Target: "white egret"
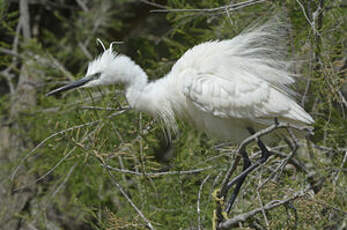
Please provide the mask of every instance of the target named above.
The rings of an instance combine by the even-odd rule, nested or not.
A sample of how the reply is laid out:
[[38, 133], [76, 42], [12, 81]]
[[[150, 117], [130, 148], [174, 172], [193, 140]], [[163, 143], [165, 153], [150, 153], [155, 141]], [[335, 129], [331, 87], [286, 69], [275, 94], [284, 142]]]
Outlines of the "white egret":
[[[149, 82], [145, 72], [127, 56], [116, 53], [112, 48], [112, 43], [102, 54], [88, 65], [88, 69], [85, 77], [81, 79], [54, 90], [46, 95], [53, 95], [74, 88], [90, 87], [120, 83], [124, 84], [126, 98], [131, 107], [138, 111], [148, 113], [161, 119], [169, 130], [176, 130], [176, 118], [185, 119], [199, 129], [209, 134], [225, 140], [229, 140], [237, 144], [254, 132], [272, 123], [276, 119], [296, 125], [306, 125], [314, 122], [311, 116], [295, 102], [294, 97], [295, 93], [287, 87], [295, 82], [289, 70], [291, 62], [284, 61], [287, 54], [286, 39], [287, 25], [275, 17], [263, 25], [249, 29], [229, 40], [205, 42], [190, 49], [176, 62], [169, 73], [161, 79]], [[228, 210], [229, 211], [247, 174], [238, 181], [230, 200]], [[265, 162], [270, 153], [259, 139], [258, 144], [262, 152], [261, 162]], [[246, 152], [242, 151], [245, 171], [251, 164]]]

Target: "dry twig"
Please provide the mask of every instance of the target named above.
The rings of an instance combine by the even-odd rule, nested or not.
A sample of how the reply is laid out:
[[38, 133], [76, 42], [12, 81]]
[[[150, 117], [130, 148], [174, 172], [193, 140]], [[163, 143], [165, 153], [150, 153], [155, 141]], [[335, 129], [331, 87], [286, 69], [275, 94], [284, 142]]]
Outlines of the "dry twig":
[[141, 217], [144, 221], [148, 227], [149, 229], [154, 230], [154, 228], [151, 223], [144, 215], [141, 211], [134, 203], [130, 198], [128, 195], [124, 190], [121, 185], [117, 182], [114, 176], [109, 169], [104, 163], [105, 162], [100, 161], [103, 166], [107, 171], [107, 172], [110, 177], [112, 182], [118, 189], [121, 193], [126, 199], [128, 202], [135, 210]]
[[260, 3], [267, 1], [265, 0], [248, 0], [243, 2], [237, 3], [233, 3], [223, 6], [214, 8], [200, 9], [171, 9], [165, 8], [167, 9], [160, 9], [150, 11], [152, 12], [157, 12], [164, 13], [173, 12], [177, 12], [181, 13], [184, 12], [203, 13], [212, 13], [221, 11], [224, 12], [229, 11], [227, 12], [232, 11], [246, 7]]
[[198, 230], [201, 230], [201, 222], [200, 218], [201, 220], [200, 213], [200, 204], [201, 192], [203, 188], [203, 186], [207, 181], [209, 179], [210, 175], [209, 175], [205, 177], [200, 186], [198, 194], [197, 205], [198, 222]]
[[274, 200], [268, 203], [262, 208], [258, 208], [243, 214], [238, 215], [219, 224], [218, 227], [219, 230], [225, 229], [229, 229], [233, 226], [237, 225], [239, 223], [244, 222], [248, 219], [254, 216], [263, 210], [265, 211], [270, 210], [279, 206], [287, 203], [291, 201], [299, 198], [304, 196], [311, 188], [309, 185], [308, 187], [301, 191], [299, 191], [295, 193], [289, 198], [282, 200]]
[[199, 173], [213, 168], [215, 167], [211, 166], [204, 168], [190, 170], [182, 171], [175, 171], [157, 172], [138, 172], [125, 169], [121, 169], [112, 167], [108, 165], [104, 165], [110, 170], [115, 171], [123, 173], [130, 174], [138, 176], [143, 176], [156, 177], [170, 175], [175, 175], [194, 174]]

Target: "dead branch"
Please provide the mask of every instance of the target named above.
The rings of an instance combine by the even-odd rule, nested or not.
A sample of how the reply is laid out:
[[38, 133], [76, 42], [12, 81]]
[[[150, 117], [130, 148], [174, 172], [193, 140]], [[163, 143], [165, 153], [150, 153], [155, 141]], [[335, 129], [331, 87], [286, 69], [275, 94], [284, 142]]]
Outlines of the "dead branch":
[[154, 2], [152, 2], [148, 0], [139, 0], [145, 4], [159, 8], [166, 9], [168, 8], [164, 5], [159, 4]]
[[163, 13], [174, 12], [182, 13], [184, 12], [203, 13], [212, 13], [220, 11], [224, 12], [228, 11], [228, 12], [232, 11], [246, 7], [260, 3], [267, 1], [265, 0], [248, 0], [243, 2], [237, 3], [233, 3], [221, 7], [204, 9], [171, 9], [165, 8], [167, 9], [161, 9], [151, 10], [151, 12]]
[[268, 203], [262, 208], [258, 208], [253, 210], [246, 213], [241, 214], [234, 217], [225, 221], [225, 222], [219, 224], [217, 229], [221, 230], [224, 229], [228, 229], [238, 224], [239, 223], [244, 222], [250, 218], [261, 212], [263, 210], [267, 211], [275, 208], [279, 206], [304, 196], [311, 188], [309, 185], [308, 187], [301, 191], [299, 191], [295, 193], [289, 198], [282, 200], [274, 200]]
[[[302, 131], [305, 131], [311, 134], [312, 134], [312, 127], [308, 127], [304, 126], [301, 127], [297, 126], [287, 123], [281, 123], [275, 122], [274, 124], [266, 128], [259, 131], [245, 139], [233, 153], [236, 154], [240, 155], [241, 150], [247, 146], [250, 143], [267, 134], [268, 134], [277, 129], [284, 128], [291, 128]], [[232, 164], [226, 174], [222, 183], [222, 192], [228, 184], [231, 176], [234, 170], [234, 164]], [[252, 170], [260, 165], [259, 163], [255, 163], [250, 167], [242, 173], [233, 179], [234, 182]]]
[[151, 223], [144, 215], [141, 211], [134, 203], [130, 198], [122, 187], [116, 180], [114, 176], [109, 169], [104, 163], [104, 162], [99, 159], [101, 163], [106, 170], [111, 179], [112, 182], [117, 188], [125, 198], [128, 202], [135, 210], [141, 217], [144, 221], [148, 227], [149, 229], [154, 230], [154, 228]]
[[210, 176], [210, 173], [209, 175], [205, 177], [200, 186], [198, 194], [197, 205], [198, 222], [198, 230], [201, 230], [201, 222], [200, 218], [201, 220], [200, 213], [200, 204], [201, 192], [205, 183], [206, 183]]
[[[302, 131], [305, 131], [312, 134], [312, 127], [303, 127], [295, 126], [291, 124], [281, 122], [280, 124], [276, 119], [274, 124], [255, 133], [244, 140], [233, 153], [238, 156], [228, 169], [223, 180], [220, 193], [218, 195], [218, 200], [224, 201], [227, 194], [228, 188], [250, 172], [254, 170], [262, 164], [258, 160], [241, 173], [230, 181], [231, 176], [236, 168], [241, 155], [241, 151], [250, 143], [257, 140], [262, 136], [270, 133], [279, 128], [283, 128], [287, 130], [294, 140], [294, 142], [298, 142], [290, 130], [291, 128]], [[277, 171], [281, 169], [293, 156], [297, 150], [299, 144], [295, 143], [290, 143], [292, 150], [292, 154], [289, 155], [276, 170]], [[216, 213], [218, 219], [217, 222], [220, 223], [223, 221], [223, 203], [217, 202], [217, 206]]]
[[125, 169], [121, 169], [109, 166], [110, 165], [105, 165], [105, 167], [106, 167], [110, 170], [123, 173], [130, 174], [138, 176], [143, 176], [156, 177], [170, 175], [185, 175], [195, 174], [211, 169], [215, 167], [211, 166], [204, 168], [190, 170], [182, 171], [175, 171], [157, 172], [147, 172], [145, 173], [133, 171]]
[[336, 173], [336, 175], [334, 179], [333, 180], [333, 184], [334, 182], [335, 186], [339, 178], [341, 172], [347, 159], [347, 151], [346, 151], [343, 159], [341, 163], [340, 167]]
[[66, 184], [72, 173], [78, 164], [78, 162], [75, 162], [66, 175], [64, 179], [57, 188], [52, 194], [51, 197], [55, 197], [55, 196], [64, 186]]

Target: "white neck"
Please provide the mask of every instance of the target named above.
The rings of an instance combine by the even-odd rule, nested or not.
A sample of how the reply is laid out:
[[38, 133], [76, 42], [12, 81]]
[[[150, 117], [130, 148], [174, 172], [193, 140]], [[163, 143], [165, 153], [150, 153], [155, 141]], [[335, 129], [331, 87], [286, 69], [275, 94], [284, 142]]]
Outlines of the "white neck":
[[176, 128], [176, 124], [173, 110], [171, 102], [168, 97], [168, 91], [170, 88], [168, 85], [168, 81], [169, 79], [165, 77], [150, 83], [148, 83], [148, 78], [146, 74], [141, 67], [136, 64], [129, 58], [125, 56], [120, 56], [116, 58], [114, 68], [111, 72], [115, 75], [117, 75], [121, 82], [125, 85], [126, 93], [126, 97], [128, 102], [131, 107], [138, 111], [147, 113], [155, 117], [160, 117], [164, 122], [168, 128], [175, 130]]
[[125, 85], [126, 93], [126, 97], [131, 107], [135, 108], [136, 102], [145, 88], [148, 84], [148, 78], [146, 74], [140, 66], [139, 66], [128, 57], [123, 55], [117, 57], [114, 61], [113, 65], [110, 65], [109, 73], [116, 77], [119, 81]]

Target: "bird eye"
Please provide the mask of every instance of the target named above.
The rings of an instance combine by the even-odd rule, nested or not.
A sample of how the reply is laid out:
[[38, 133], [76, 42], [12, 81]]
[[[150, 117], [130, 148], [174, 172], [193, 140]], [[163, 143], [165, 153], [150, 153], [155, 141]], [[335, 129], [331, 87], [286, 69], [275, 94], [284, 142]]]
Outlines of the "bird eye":
[[91, 76], [92, 79], [95, 80], [100, 78], [101, 74], [101, 72], [96, 72], [98, 73], [95, 73], [92, 75]]

